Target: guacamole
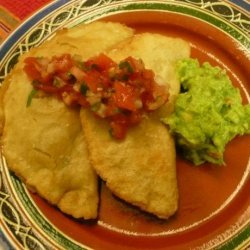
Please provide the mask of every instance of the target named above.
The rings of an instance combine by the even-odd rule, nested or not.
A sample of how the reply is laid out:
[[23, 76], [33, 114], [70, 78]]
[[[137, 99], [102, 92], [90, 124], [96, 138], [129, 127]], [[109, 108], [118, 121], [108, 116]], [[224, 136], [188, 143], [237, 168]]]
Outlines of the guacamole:
[[196, 165], [202, 164], [206, 161], [217, 164], [223, 164], [223, 154], [226, 144], [237, 135], [242, 135], [246, 133], [250, 133], [250, 105], [242, 105], [242, 101], [239, 90], [233, 86], [225, 71], [217, 67], [212, 67], [208, 62], [200, 66], [197, 60], [193, 59], [185, 59], [178, 62], [177, 67], [177, 71], [181, 84], [181, 92], [177, 99], [174, 113], [169, 117], [164, 118], [163, 122], [169, 125], [170, 131], [175, 137], [177, 145], [181, 150], [185, 158], [189, 159]]

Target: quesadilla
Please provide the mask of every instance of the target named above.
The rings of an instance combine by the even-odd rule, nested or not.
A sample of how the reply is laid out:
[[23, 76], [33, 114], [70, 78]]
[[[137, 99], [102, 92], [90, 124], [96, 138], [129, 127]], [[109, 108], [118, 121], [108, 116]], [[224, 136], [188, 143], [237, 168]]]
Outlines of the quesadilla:
[[152, 69], [155, 73], [156, 80], [159, 84], [168, 85], [170, 96], [168, 102], [157, 111], [145, 117], [139, 125], [130, 128], [124, 140], [116, 140], [108, 134], [109, 126], [105, 120], [98, 120], [88, 109], [81, 109], [81, 120], [89, 152], [89, 158], [93, 167], [101, 178], [105, 181], [107, 186], [115, 195], [147, 212], [152, 213], [160, 218], [165, 219], [174, 214], [178, 206], [178, 192], [176, 175], [175, 152], [175, 147], [174, 142], [167, 128], [160, 121], [161, 117], [172, 112], [175, 98], [179, 91], [179, 83], [174, 68], [177, 60], [190, 56], [190, 48], [188, 43], [180, 39], [166, 37], [162, 35], [145, 33], [136, 35], [124, 41], [106, 54], [117, 62], [129, 56], [141, 59], [144, 63], [146, 68]]
[[5, 81], [2, 101], [3, 105], [2, 122], [4, 126], [2, 139], [3, 153], [6, 158], [9, 168], [26, 183], [29, 188], [54, 205], [58, 206], [62, 211], [76, 218], [92, 219], [97, 217], [98, 203], [98, 181], [97, 176], [88, 159], [88, 154], [79, 116], [79, 109], [70, 108], [55, 97], [41, 93], [34, 95], [34, 90], [28, 77], [23, 70], [25, 57], [50, 57], [67, 53], [83, 58], [88, 58], [113, 47], [117, 43], [133, 35], [133, 30], [123, 25], [116, 23], [108, 23], [96, 22], [88, 25], [83, 24], [70, 29], [64, 29], [60, 31], [51, 39], [22, 56], [17, 64]]

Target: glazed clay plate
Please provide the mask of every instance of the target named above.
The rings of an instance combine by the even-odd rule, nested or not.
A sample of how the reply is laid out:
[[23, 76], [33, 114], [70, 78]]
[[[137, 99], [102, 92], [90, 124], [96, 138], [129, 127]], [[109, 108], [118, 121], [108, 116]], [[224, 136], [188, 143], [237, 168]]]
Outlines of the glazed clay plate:
[[[79, 221], [65, 215], [36, 195], [29, 192], [18, 178], [8, 170], [4, 157], [1, 155], [0, 176], [0, 205], [1, 239], [0, 243], [8, 249], [142, 249], [243, 249], [248, 247], [250, 234], [250, 199], [249, 195], [250, 185], [250, 135], [234, 138], [227, 146], [225, 153], [225, 166], [219, 166], [207, 164], [197, 167], [177, 156], [177, 172], [180, 198], [178, 212], [166, 222], [144, 213], [114, 197], [105, 186], [101, 185], [101, 199], [99, 211], [99, 217], [97, 221]], [[88, 23], [98, 19], [124, 23], [136, 29], [138, 33], [146, 31], [164, 34], [169, 36], [180, 37], [190, 42], [192, 49], [192, 57], [198, 58], [200, 62], [207, 61], [214, 65], [219, 65], [227, 71], [234, 85], [240, 89], [244, 104], [250, 102], [249, 66], [250, 60], [249, 51], [250, 47], [249, 32], [250, 21], [246, 11], [242, 8], [228, 2], [214, 1], [193, 1], [189, 0], [175, 1], [124, 1], [100, 0], [93, 1], [55, 1], [28, 19], [18, 28], [2, 46], [0, 50], [1, 66], [0, 76], [1, 82], [16, 62], [19, 55], [52, 36], [54, 32], [62, 27], [71, 27], [82, 22]]]

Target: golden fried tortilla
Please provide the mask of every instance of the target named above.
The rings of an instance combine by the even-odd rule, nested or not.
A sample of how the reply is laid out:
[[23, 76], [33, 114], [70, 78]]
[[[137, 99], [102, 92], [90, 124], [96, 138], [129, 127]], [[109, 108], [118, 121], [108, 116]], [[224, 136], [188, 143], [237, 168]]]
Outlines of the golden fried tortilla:
[[154, 214], [160, 218], [167, 218], [176, 211], [178, 195], [175, 164], [175, 151], [174, 142], [167, 129], [158, 120], [151, 117], [143, 120], [140, 125], [130, 129], [126, 137], [123, 141], [118, 141], [112, 138], [108, 132], [109, 128], [107, 122], [99, 121], [87, 110], [81, 110], [81, 117], [90, 155], [90, 159], [93, 166], [98, 174], [106, 183], [111, 192], [127, 202], [137, 206], [143, 210]]
[[165, 219], [174, 214], [178, 206], [178, 192], [176, 175], [175, 152], [175, 147], [174, 142], [167, 128], [160, 121], [160, 116], [171, 112], [175, 98], [179, 91], [179, 83], [174, 70], [176, 60], [190, 56], [190, 49], [188, 43], [179, 39], [170, 38], [160, 35], [146, 33], [137, 35], [130, 39], [122, 43], [108, 53], [109, 56], [118, 62], [126, 57], [131, 56], [142, 59], [146, 66], [154, 71], [158, 80], [163, 84], [168, 84], [170, 89], [170, 101], [162, 108], [161, 112], [157, 112], [147, 117], [137, 126], [130, 128], [125, 139], [120, 142], [111, 137], [108, 131], [109, 127], [106, 121], [95, 118], [89, 110], [81, 109], [81, 118], [83, 128], [89, 151], [89, 155], [91, 163], [100, 177], [105, 181], [110, 190], [120, 198], [132, 204], [137, 206], [144, 211], [152, 213], [161, 218]]
[[[87, 219], [96, 217], [97, 213], [98, 198], [97, 187], [97, 178], [89, 162], [86, 148], [82, 133], [82, 129], [79, 120], [79, 111], [66, 108], [64, 103], [53, 97], [33, 98], [32, 102], [30, 107], [26, 107], [27, 97], [32, 89], [32, 87], [27, 77], [21, 70], [17, 69], [11, 73], [10, 84], [8, 89], [4, 97], [4, 108], [5, 122], [2, 141], [3, 145], [3, 153], [7, 160], [9, 168], [15, 172], [29, 187], [51, 203], [56, 204], [65, 212], [77, 218], [82, 217]], [[77, 196], [80, 197], [72, 204], [72, 199]]]
[[117, 43], [129, 37], [133, 34], [133, 30], [117, 23], [105, 23], [97, 22], [87, 25], [80, 25], [71, 29], [65, 29], [57, 33], [55, 37], [38, 47], [33, 49], [22, 57], [16, 67], [5, 80], [4, 85], [7, 89], [3, 93], [3, 106], [4, 124], [2, 141], [3, 147], [3, 152], [8, 164], [9, 168], [15, 172], [28, 186], [32, 190], [36, 192], [45, 199], [51, 203], [58, 206], [62, 211], [76, 218], [82, 218], [89, 219], [96, 218], [98, 205], [98, 184], [97, 176], [90, 164], [88, 159], [88, 155], [79, 117], [79, 110], [67, 108], [64, 103], [58, 100], [53, 96], [35, 96], [30, 106], [26, 106], [28, 97], [32, 90], [32, 85], [23, 70], [23, 61], [25, 57], [32, 56], [40, 56], [49, 57], [66, 53], [76, 54], [86, 59], [99, 53], [106, 49], [109, 49]]
[[126, 26], [119, 23], [105, 22], [95, 22], [88, 24], [81, 24], [75, 27], [68, 29], [64, 29], [57, 31], [55, 36], [49, 40], [46, 41], [37, 48], [33, 48], [19, 60], [22, 61], [29, 56], [35, 56], [39, 57], [41, 56], [50, 57], [67, 53], [80, 56], [82, 60], [86, 60], [103, 52], [110, 49], [115, 45], [120, 42], [132, 36], [134, 32], [134, 30]]

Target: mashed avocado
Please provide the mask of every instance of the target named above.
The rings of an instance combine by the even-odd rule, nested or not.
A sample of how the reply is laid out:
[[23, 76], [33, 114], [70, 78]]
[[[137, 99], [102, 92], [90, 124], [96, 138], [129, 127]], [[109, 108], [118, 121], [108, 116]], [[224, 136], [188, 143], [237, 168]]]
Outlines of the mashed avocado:
[[169, 117], [163, 119], [163, 122], [169, 125], [171, 131], [175, 136], [177, 144], [180, 148], [185, 158], [191, 160], [196, 166], [206, 161], [218, 164], [223, 164], [223, 154], [226, 144], [237, 135], [242, 135], [246, 133], [250, 133], [250, 105], [243, 106], [241, 97], [238, 89], [233, 87], [229, 78], [224, 71], [217, 67], [212, 67], [208, 62], [200, 66], [197, 60], [193, 59], [185, 59], [178, 62], [177, 69], [181, 84], [181, 92], [177, 99], [174, 113]]

